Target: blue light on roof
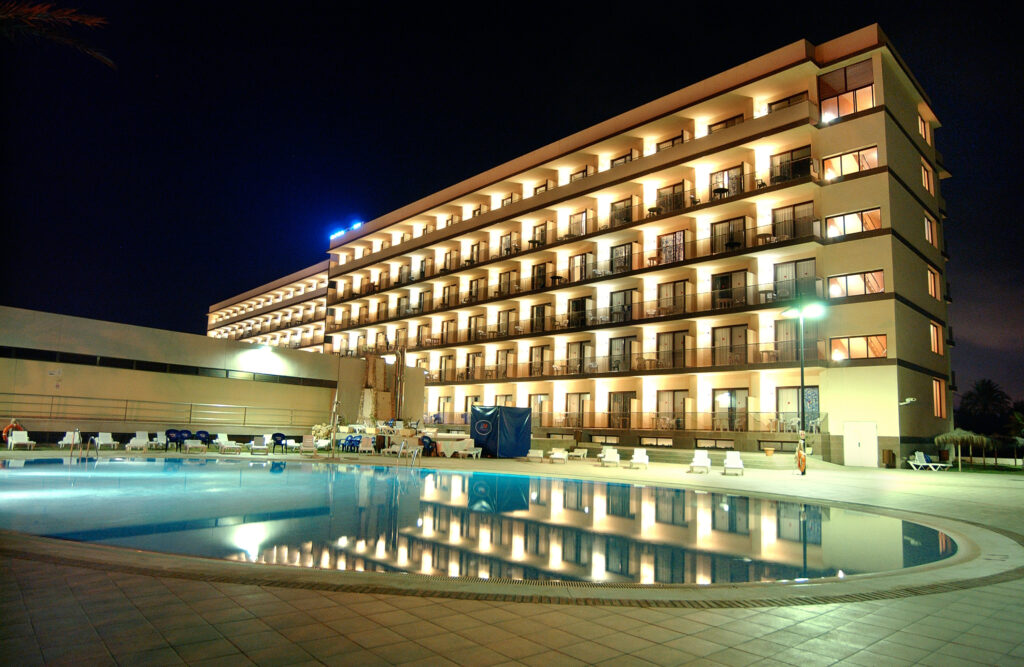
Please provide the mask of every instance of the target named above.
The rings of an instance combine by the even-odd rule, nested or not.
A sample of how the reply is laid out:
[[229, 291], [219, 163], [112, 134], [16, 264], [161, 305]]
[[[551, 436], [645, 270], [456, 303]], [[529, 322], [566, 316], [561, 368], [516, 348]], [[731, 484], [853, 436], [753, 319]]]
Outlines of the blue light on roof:
[[361, 227], [363, 223], [360, 221], [353, 223], [353, 224], [350, 228], [352, 231]]
[[346, 230], [338, 230], [330, 234], [330, 239], [333, 240], [338, 237], [344, 234]]

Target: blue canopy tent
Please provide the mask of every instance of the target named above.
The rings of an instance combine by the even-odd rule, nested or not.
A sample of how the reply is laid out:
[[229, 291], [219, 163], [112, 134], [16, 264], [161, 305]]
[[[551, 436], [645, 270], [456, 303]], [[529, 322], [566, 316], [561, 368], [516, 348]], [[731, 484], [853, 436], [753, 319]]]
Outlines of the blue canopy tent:
[[499, 458], [514, 458], [526, 456], [530, 448], [531, 428], [531, 410], [527, 408], [496, 406], [484, 406], [474, 405], [471, 410], [470, 433], [476, 445], [482, 448], [487, 455]]

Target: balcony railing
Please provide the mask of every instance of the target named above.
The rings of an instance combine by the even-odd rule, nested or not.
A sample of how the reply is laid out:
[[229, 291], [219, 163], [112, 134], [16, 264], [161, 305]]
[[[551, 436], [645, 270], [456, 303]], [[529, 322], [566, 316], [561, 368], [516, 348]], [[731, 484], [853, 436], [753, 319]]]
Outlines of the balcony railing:
[[[761, 367], [779, 364], [794, 364], [799, 362], [799, 346], [796, 340], [739, 345], [602, 356], [594, 356], [542, 361], [509, 362], [503, 365], [478, 365], [429, 371], [426, 380], [428, 384], [468, 383], [525, 379], [530, 380], [570, 378], [613, 373], [628, 374], [639, 372], [661, 372], [733, 367]], [[828, 360], [826, 341], [808, 341], [805, 345], [805, 364]]]
[[[798, 413], [780, 412], [750, 412], [745, 410], [731, 409], [711, 412], [622, 412], [612, 411], [590, 412], [533, 412], [531, 422], [532, 428], [563, 428], [641, 430], [667, 432], [690, 431], [723, 432], [753, 432], [769, 434], [796, 434], [800, 431]], [[424, 415], [424, 424], [451, 425], [468, 425], [471, 413], [446, 411]], [[813, 433], [827, 432], [827, 414], [805, 414], [806, 430]]]
[[[702, 187], [661, 195], [654, 206], [636, 205], [610, 211], [606, 216], [597, 217], [590, 210], [583, 220], [574, 220], [560, 230], [553, 221], [536, 226], [530, 235], [518, 243], [498, 248], [479, 261], [467, 259], [455, 265], [423, 264], [415, 271], [407, 271], [401, 279], [390, 280], [390, 274], [384, 274], [375, 282], [365, 282], [355, 291], [348, 285], [338, 291], [335, 303], [355, 297], [360, 298], [454, 272], [540, 250], [550, 246], [590, 237], [617, 228], [654, 219], [676, 215], [688, 209], [711, 202], [717, 203], [737, 196], [811, 176], [812, 160], [808, 158], [779, 165], [760, 174], [753, 172]], [[818, 221], [801, 220], [784, 222], [746, 230], [716, 239], [705, 239], [689, 242], [694, 248], [684, 257], [690, 259], [808, 236], [820, 237], [820, 233], [800, 226], [812, 222], [818, 228]]]
[[[496, 284], [480, 286], [474, 290], [449, 293], [448, 298], [441, 297], [423, 305], [397, 305], [386, 310], [387, 315], [361, 310], [354, 322], [343, 314], [342, 319], [330, 326], [330, 331], [335, 332], [354, 326], [363, 326], [414, 317], [506, 298], [555, 289], [618, 276], [642, 269], [654, 269], [678, 264], [687, 260], [772, 245], [797, 239], [821, 238], [819, 219], [801, 219], [787, 221], [662, 247], [657, 249], [637, 252], [610, 260], [579, 262], [567, 268], [556, 270], [534, 270], [531, 275], [513, 279], [501, 280]], [[743, 303], [754, 303], [753, 299], [746, 299]]]
[[629, 325], [666, 317], [695, 316], [705, 313], [764, 305], [775, 305], [812, 295], [823, 298], [823, 280], [818, 278], [809, 278], [719, 289], [709, 292], [693, 293], [669, 299], [639, 302], [629, 305], [595, 308], [554, 316], [537, 316], [466, 329], [451, 330], [441, 335], [423, 335], [407, 344], [410, 349], [427, 349], [459, 344], [483, 343], [511, 337], [529, 336], [578, 330], [604, 325]]

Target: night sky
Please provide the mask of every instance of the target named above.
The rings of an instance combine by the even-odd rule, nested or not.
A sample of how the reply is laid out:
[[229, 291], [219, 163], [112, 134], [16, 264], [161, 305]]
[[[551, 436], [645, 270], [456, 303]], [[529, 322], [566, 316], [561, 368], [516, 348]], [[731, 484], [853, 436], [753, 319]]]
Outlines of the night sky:
[[744, 10], [738, 5], [621, 5], [621, 12], [577, 4], [572, 15], [560, 13], [556, 4], [481, 4], [448, 16], [378, 2], [375, 9], [341, 9], [337, 3], [123, 2], [59, 2], [110, 19], [107, 27], [78, 34], [118, 63], [116, 72], [75, 50], [34, 41], [0, 45], [3, 126], [1, 215], [4, 223], [0, 304], [202, 334], [208, 306], [325, 259], [329, 233], [342, 223], [368, 220], [540, 146], [804, 37], [816, 44], [878, 21], [930, 96], [943, 127], [936, 143], [954, 177], [941, 183], [948, 207], [947, 236], [956, 346], [951, 351], [961, 393], [980, 377], [995, 379], [1015, 399], [1024, 398], [1024, 240], [1015, 174], [1022, 148], [1019, 34], [1002, 12], [957, 13], [964, 4], [816, 3], [790, 11], [790, 3], [771, 3], [771, 17]]

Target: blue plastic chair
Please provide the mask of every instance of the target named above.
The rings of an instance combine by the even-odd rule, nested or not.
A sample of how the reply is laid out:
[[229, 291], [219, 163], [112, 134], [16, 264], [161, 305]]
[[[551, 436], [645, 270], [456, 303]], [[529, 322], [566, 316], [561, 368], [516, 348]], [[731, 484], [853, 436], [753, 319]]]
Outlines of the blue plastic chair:
[[427, 456], [434, 456], [436, 449], [436, 445], [432, 439], [428, 436], [425, 435], [420, 438], [423, 448], [423, 454]]
[[284, 452], [286, 449], [286, 436], [282, 433], [273, 433], [271, 437], [273, 442], [271, 450], [276, 452], [276, 448], [280, 447]]
[[195, 433], [195, 438], [200, 440], [203, 444], [208, 445], [210, 444], [210, 434], [204, 430], [200, 430]]
[[186, 440], [192, 439], [193, 435], [189, 429], [181, 429], [178, 433], [177, 447], [179, 451]]
[[179, 431], [175, 429], [167, 429], [165, 432], [166, 442], [165, 447], [165, 451], [167, 451], [168, 447], [172, 445], [176, 445], [176, 448], [180, 449], [179, 440]]

